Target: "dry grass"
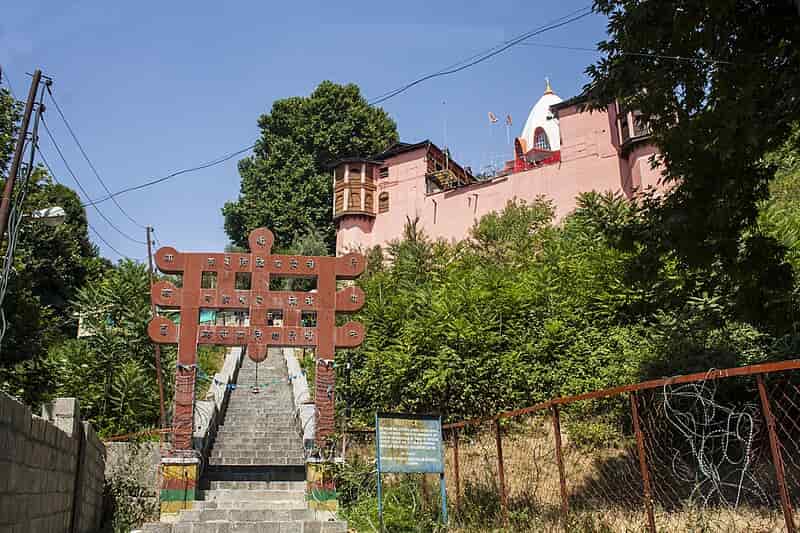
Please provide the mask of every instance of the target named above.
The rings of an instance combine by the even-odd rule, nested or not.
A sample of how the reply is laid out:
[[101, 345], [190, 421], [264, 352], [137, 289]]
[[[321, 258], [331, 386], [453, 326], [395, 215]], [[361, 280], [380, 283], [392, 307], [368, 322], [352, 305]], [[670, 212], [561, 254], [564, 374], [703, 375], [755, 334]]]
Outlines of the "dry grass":
[[[647, 530], [638, 458], [630, 441], [587, 449], [569, 442], [562, 428], [563, 459], [570, 511], [566, 529], [561, 521], [561, 496], [552, 425], [549, 417], [536, 416], [519, 423], [503, 437], [503, 456], [510, 525], [503, 527], [498, 488], [496, 439], [491, 426], [487, 425], [471, 436], [461, 435], [459, 446], [460, 486], [459, 509], [455, 509], [455, 476], [451, 445], [446, 456], [446, 479], [456, 521], [455, 532], [487, 531], [553, 532], [558, 531], [636, 532]], [[679, 502], [668, 509], [656, 504], [655, 519], [658, 531], [719, 532], [776, 532], [785, 530], [780, 508], [752, 508], [741, 505], [735, 509], [712, 505], [700, 510]]]
[[[534, 532], [580, 531], [593, 532], [646, 532], [646, 520], [638, 458], [634, 442], [629, 439], [587, 447], [570, 441], [562, 418], [562, 443], [567, 493], [570, 508], [566, 526], [562, 521], [560, 484], [551, 418], [537, 415], [516, 422], [505, 431], [502, 440], [505, 480], [509, 512], [509, 525], [504, 525], [500, 502], [497, 466], [497, 448], [493, 425], [487, 424], [468, 434], [462, 433], [459, 438], [459, 458], [460, 490], [457, 498], [452, 443], [448, 439], [445, 457], [446, 479], [452, 531], [463, 533], [495, 531]], [[666, 505], [657, 496], [679, 493], [673, 488], [660, 486], [656, 492], [655, 519], [658, 531], [671, 532], [740, 532], [761, 533], [786, 531], [779, 505], [761, 506], [740, 505], [735, 509], [718, 505], [709, 505], [704, 508], [692, 507], [689, 502], [675, 498]], [[351, 444], [347, 455], [374, 458], [374, 444], [368, 440]], [[436, 495], [436, 490], [421, 492]]]

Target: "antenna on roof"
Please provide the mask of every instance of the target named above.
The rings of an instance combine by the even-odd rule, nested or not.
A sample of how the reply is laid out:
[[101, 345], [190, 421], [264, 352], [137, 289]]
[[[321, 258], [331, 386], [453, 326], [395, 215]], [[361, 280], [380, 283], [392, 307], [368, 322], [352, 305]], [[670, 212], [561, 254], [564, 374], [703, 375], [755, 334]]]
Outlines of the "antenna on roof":
[[447, 119], [446, 100], [442, 100], [443, 110], [443, 123], [444, 145], [444, 151], [446, 156], [446, 160], [445, 169], [449, 169], [449, 151], [447, 145]]

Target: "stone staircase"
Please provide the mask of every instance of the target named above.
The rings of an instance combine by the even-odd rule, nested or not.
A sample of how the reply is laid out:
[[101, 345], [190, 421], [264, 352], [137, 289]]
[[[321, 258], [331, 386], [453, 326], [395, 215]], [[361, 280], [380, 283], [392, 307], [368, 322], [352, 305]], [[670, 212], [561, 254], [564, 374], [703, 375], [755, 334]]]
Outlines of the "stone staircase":
[[[181, 511], [176, 522], [148, 524], [142, 527], [141, 532], [176, 533], [347, 533], [346, 522], [336, 521], [330, 513], [309, 509], [306, 501], [305, 463], [302, 442], [295, 419], [291, 384], [287, 383], [286, 365], [280, 349], [270, 349], [266, 360], [258, 365], [245, 356], [239, 371], [235, 389], [231, 391], [223, 421], [218, 430], [201, 482], [200, 501], [195, 501], [192, 509]], [[261, 385], [257, 394], [252, 391], [256, 385]]]

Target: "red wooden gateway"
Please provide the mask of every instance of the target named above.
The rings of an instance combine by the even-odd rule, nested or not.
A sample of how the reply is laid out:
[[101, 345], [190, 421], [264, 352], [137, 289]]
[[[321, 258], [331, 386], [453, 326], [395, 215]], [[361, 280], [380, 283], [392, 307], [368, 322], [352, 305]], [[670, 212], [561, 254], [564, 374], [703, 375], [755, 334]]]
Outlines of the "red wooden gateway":
[[[364, 293], [359, 287], [350, 286], [337, 291], [337, 279], [354, 279], [364, 271], [365, 261], [362, 255], [353, 253], [338, 257], [272, 255], [273, 234], [267, 228], [257, 228], [249, 236], [250, 253], [182, 253], [168, 246], [156, 251], [156, 264], [161, 273], [182, 275], [182, 288], [168, 281], [155, 282], [151, 288], [151, 300], [161, 309], [180, 309], [180, 324], [162, 316], [153, 317], [148, 327], [149, 337], [158, 344], [178, 344], [173, 425], [175, 451], [191, 448], [198, 343], [246, 347], [248, 356], [258, 362], [265, 360], [268, 347], [314, 347], [317, 359], [315, 401], [317, 409], [316, 440], [320, 444], [334, 432], [334, 349], [355, 347], [363, 343], [364, 326], [356, 321], [336, 327], [336, 312], [355, 312], [364, 305]], [[231, 326], [200, 324], [200, 310], [237, 311], [250, 318], [246, 324]], [[316, 289], [308, 291], [285, 291], [269, 290], [272, 278], [316, 279]]]

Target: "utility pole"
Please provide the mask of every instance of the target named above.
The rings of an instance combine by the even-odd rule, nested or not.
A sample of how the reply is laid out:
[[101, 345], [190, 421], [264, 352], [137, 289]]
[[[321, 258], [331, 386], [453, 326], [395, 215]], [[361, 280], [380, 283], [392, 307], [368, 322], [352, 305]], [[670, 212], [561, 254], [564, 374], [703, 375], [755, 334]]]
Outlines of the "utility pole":
[[[159, 344], [154, 344], [155, 362], [157, 381], [159, 390], [160, 410], [160, 428], [164, 429], [166, 422], [164, 396], [164, 392], [162, 376], [161, 359], [161, 352]], [[149, 277], [151, 287], [154, 280], [153, 260], [152, 256], [151, 235], [153, 228], [147, 225], [146, 230], [149, 270]], [[154, 318], [156, 315], [156, 307], [151, 298], [151, 310]]]
[[23, 154], [32, 112], [36, 96], [42, 75], [40, 70], [38, 69], [34, 72], [16, 144], [12, 162], [4, 188], [1, 202], [0, 203], [0, 241], [6, 232], [15, 182], [22, 162]]

